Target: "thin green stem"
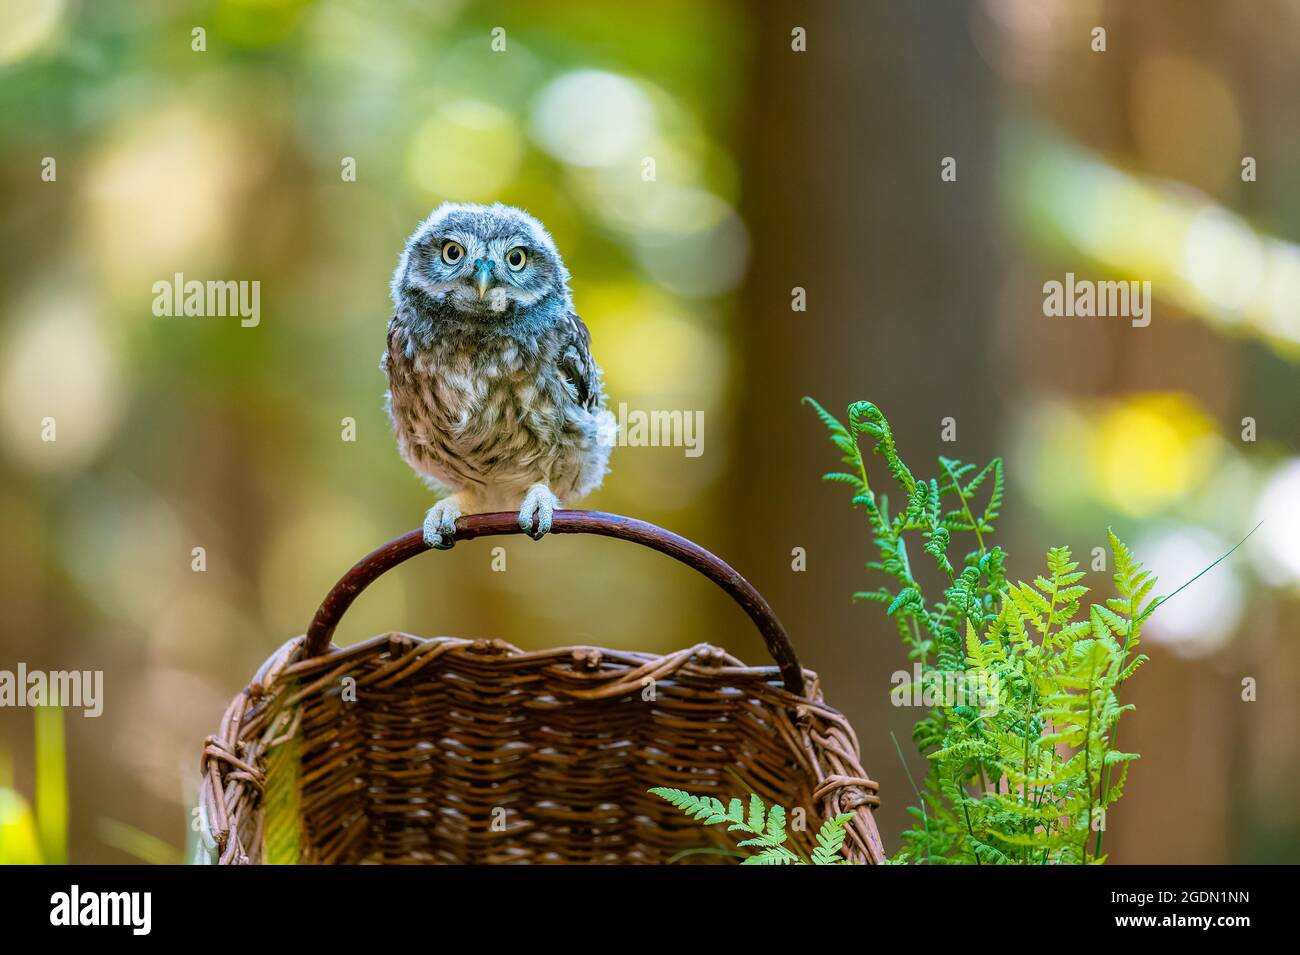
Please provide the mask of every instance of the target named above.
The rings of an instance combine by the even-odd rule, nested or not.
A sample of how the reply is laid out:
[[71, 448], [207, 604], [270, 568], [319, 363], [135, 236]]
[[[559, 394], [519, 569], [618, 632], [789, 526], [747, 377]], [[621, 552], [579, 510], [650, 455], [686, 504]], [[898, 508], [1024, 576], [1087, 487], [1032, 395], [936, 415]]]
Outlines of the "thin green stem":
[[[1190, 586], [1241, 547], [1265, 522], [1262, 518], [1248, 533], [1231, 548], [1218, 558], [1169, 594], [1153, 601], [1146, 609], [1138, 614], [1134, 602], [1130, 601], [1129, 620], [1120, 668], [1121, 674], [1128, 663], [1128, 655], [1131, 645], [1134, 623], [1140, 625], [1159, 607]], [[1104, 800], [1109, 789], [1110, 767], [1106, 767], [1102, 779], [1101, 798]], [[1104, 829], [1099, 829], [1093, 858], [1100, 858], [1103, 841]], [[1111, 749], [1117, 748], [1118, 725], [1111, 735]], [[1121, 686], [1117, 685], [1115, 690], [1116, 704], [1120, 702]]]
[[928, 864], [932, 864], [930, 853], [930, 840], [928, 814], [925, 805], [925, 801], [915, 782], [910, 769], [904, 757], [895, 734], [891, 729], [890, 735], [903, 768], [916, 797], [922, 815], [923, 827], [926, 838], [926, 860]]
[[974, 533], [980, 550], [981, 557], [985, 554], [986, 550], [978, 522], [976, 522], [969, 507], [969, 502], [958, 480], [946, 462], [942, 464], [950, 479], [962, 504], [964, 514]]
[[[1092, 823], [1093, 796], [1092, 773], [1090, 763], [1090, 746], [1094, 707], [1093, 698], [1095, 679], [1095, 663], [1093, 669], [1090, 673], [1087, 694], [1088, 716], [1086, 727], [1084, 747], [1084, 773], [1088, 788], [1088, 811], [1085, 819], [1084, 836], [1082, 843], [1082, 863], [1087, 864], [1087, 855], [1088, 833]], [[1101, 782], [1102, 773], [1099, 767], [1097, 782]]]

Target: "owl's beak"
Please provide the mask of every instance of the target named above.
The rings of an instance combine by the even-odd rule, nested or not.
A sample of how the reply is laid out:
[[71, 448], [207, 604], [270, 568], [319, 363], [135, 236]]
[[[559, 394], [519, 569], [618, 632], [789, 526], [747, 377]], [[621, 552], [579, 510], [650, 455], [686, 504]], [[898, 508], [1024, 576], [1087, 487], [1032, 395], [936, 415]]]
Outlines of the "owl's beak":
[[491, 282], [494, 261], [480, 259], [475, 262], [473, 277], [479, 300], [483, 300]]

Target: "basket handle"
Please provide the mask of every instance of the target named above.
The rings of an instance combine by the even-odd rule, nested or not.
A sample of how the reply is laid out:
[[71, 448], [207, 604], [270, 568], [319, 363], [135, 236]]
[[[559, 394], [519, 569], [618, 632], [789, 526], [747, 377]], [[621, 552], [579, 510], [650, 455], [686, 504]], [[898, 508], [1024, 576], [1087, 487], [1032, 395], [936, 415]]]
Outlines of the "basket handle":
[[[745, 611], [757, 627], [790, 692], [802, 697], [805, 691], [803, 673], [783, 625], [758, 591], [725, 562], [695, 543], [649, 523], [619, 515], [590, 511], [562, 510], [554, 513], [551, 534], [591, 534], [633, 542], [667, 555], [703, 574], [727, 593]], [[332, 635], [345, 612], [364, 589], [390, 569], [429, 549], [418, 528], [390, 541], [355, 564], [331, 589], [315, 614], [306, 635], [306, 654], [311, 657], [327, 653]], [[462, 541], [483, 537], [524, 533], [514, 512], [468, 515], [457, 520], [455, 540]]]

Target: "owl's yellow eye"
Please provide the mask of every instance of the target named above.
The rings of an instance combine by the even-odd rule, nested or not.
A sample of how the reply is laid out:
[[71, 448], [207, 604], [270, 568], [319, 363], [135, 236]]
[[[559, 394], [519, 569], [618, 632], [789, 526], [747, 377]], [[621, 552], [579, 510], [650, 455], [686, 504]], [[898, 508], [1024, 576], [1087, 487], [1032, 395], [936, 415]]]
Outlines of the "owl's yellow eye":
[[511, 271], [518, 271], [522, 270], [526, 263], [527, 259], [526, 250], [522, 247], [515, 247], [508, 252], [505, 258], [506, 263]]
[[448, 241], [443, 245], [441, 254], [444, 262], [450, 265], [454, 265], [460, 261], [464, 256], [465, 252], [464, 248], [458, 243], [454, 241]]

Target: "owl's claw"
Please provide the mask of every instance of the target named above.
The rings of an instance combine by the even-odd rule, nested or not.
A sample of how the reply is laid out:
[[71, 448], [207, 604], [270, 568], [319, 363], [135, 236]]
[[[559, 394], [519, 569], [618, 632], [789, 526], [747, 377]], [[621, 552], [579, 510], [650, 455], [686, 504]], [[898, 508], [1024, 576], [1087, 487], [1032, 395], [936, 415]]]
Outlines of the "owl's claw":
[[559, 506], [559, 501], [546, 484], [533, 484], [529, 489], [519, 510], [519, 523], [522, 529], [536, 541], [550, 531], [554, 512]]
[[462, 514], [459, 505], [454, 497], [448, 497], [438, 502], [428, 510], [423, 526], [423, 537], [427, 546], [437, 549], [449, 549], [455, 544], [456, 520]]

